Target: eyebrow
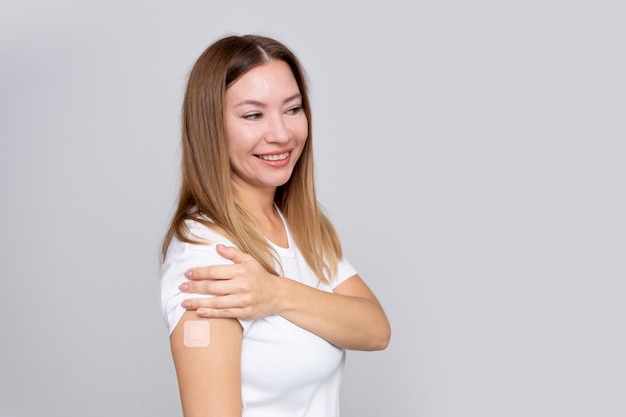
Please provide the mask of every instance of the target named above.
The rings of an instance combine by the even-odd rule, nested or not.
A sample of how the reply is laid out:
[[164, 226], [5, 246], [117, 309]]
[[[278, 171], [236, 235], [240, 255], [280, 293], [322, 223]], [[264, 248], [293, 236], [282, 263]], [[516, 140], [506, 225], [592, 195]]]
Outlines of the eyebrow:
[[[251, 100], [245, 100], [235, 105], [235, 107], [237, 107], [245, 105], [254, 105], [262, 107], [266, 106], [264, 105], [266, 104], [260, 101], [256, 100], [249, 99]], [[300, 99], [302, 98], [302, 94], [301, 93], [297, 93], [287, 98], [283, 101], [283, 103], [287, 103], [296, 99]]]

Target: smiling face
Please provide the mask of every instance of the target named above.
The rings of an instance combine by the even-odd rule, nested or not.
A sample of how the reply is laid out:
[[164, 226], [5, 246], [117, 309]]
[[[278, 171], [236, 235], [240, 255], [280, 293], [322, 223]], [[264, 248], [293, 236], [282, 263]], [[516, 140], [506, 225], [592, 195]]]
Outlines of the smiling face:
[[240, 192], [252, 189], [274, 193], [277, 187], [283, 185], [288, 181], [305, 145], [308, 134], [308, 121], [302, 106], [302, 97], [297, 83], [289, 66], [283, 61], [272, 61], [250, 70], [226, 89], [224, 117], [228, 144], [228, 150], [235, 188]]

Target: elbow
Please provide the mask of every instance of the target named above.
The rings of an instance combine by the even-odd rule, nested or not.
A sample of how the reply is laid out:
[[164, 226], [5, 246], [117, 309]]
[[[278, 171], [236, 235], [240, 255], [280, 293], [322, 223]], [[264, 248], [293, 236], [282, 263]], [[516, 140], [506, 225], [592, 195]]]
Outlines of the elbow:
[[391, 334], [391, 330], [388, 324], [385, 326], [371, 328], [368, 332], [361, 333], [349, 343], [336, 345], [346, 349], [360, 351], [380, 351], [386, 349], [390, 342]]
[[386, 349], [389, 345], [391, 338], [391, 328], [389, 324], [387, 324], [387, 325], [382, 333], [380, 338], [379, 343], [377, 350], [382, 350]]
[[386, 325], [381, 327], [379, 331], [375, 336], [371, 338], [371, 344], [369, 350], [374, 351], [378, 351], [385, 350], [389, 345], [391, 337], [391, 328], [388, 322]]

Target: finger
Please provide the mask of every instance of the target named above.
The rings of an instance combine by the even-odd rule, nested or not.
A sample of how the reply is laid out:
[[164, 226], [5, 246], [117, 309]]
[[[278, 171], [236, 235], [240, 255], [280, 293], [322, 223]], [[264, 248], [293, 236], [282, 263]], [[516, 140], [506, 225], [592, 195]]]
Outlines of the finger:
[[224, 308], [214, 308], [202, 307], [196, 310], [196, 314], [200, 317], [207, 318], [233, 318], [249, 320], [257, 318], [254, 309], [251, 307], [238, 307], [234, 307]]
[[239, 270], [239, 266], [235, 264], [228, 264], [224, 265], [214, 265], [191, 268], [185, 272], [185, 277], [191, 280], [219, 280], [230, 279], [237, 274]]
[[209, 309], [203, 308], [196, 311], [196, 313], [199, 317], [208, 318], [241, 318], [244, 314], [241, 309]]
[[228, 259], [237, 264], [244, 262], [249, 256], [237, 248], [220, 244], [216, 244], [216, 249], [219, 255], [226, 259]]
[[237, 295], [225, 295], [221, 296], [217, 296], [210, 298], [192, 298], [184, 300], [181, 304], [186, 310], [195, 310], [202, 309], [207, 311], [216, 310], [222, 310], [231, 309], [229, 310], [240, 309], [244, 306], [245, 298]]
[[236, 286], [229, 280], [203, 280], [199, 281], [190, 281], [182, 283], [179, 287], [179, 291], [186, 293], [200, 294], [217, 295], [229, 294], [236, 291]]

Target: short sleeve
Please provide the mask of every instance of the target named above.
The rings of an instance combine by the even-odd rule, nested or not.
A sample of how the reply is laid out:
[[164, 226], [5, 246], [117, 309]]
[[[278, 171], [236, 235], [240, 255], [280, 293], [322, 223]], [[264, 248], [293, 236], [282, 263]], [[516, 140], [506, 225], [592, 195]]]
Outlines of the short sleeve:
[[357, 274], [358, 273], [354, 267], [349, 262], [349, 261], [344, 258], [339, 261], [338, 266], [337, 275], [335, 281], [334, 279], [331, 285], [333, 289], [345, 281], [349, 278]]
[[[228, 246], [235, 246], [232, 242], [215, 232], [197, 223], [193, 223], [191, 229], [194, 235], [206, 240], [207, 244], [193, 244], [181, 241], [175, 238], [170, 242], [160, 273], [161, 304], [164, 318], [170, 334], [179, 322], [186, 309], [180, 305], [185, 299], [196, 298], [209, 298], [213, 295], [184, 293], [178, 289], [181, 284], [188, 281], [184, 274], [187, 270], [196, 267], [215, 265], [232, 264], [230, 260], [221, 257], [216, 251], [216, 244], [222, 244]], [[240, 320], [245, 331], [247, 326], [246, 321]]]

